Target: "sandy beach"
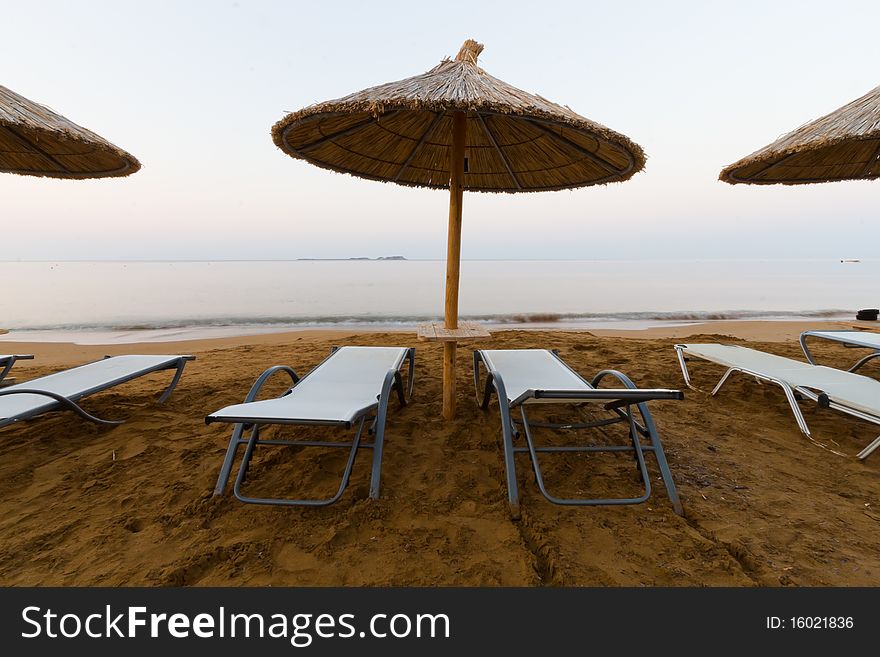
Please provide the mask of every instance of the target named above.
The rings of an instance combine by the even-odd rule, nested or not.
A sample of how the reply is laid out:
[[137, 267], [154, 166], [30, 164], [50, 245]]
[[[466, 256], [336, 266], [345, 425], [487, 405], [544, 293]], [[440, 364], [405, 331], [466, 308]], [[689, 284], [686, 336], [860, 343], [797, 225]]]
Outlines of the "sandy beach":
[[[84, 407], [102, 417], [128, 419], [119, 428], [100, 428], [61, 412], [3, 429], [0, 453], [0, 585], [370, 585], [851, 586], [880, 584], [880, 504], [876, 485], [880, 460], [842, 458], [811, 444], [798, 431], [781, 393], [770, 387], [735, 379], [718, 399], [689, 391], [684, 402], [655, 403], [654, 412], [686, 513], [676, 517], [659, 484], [648, 504], [626, 507], [566, 508], [549, 505], [536, 490], [524, 456], [520, 464], [524, 518], [512, 523], [506, 507], [497, 405], [484, 412], [474, 403], [469, 349], [459, 349], [458, 419], [447, 423], [440, 418], [440, 345], [418, 343], [412, 333], [299, 332], [180, 343], [97, 346], [6, 343], [4, 351], [36, 354], [36, 360], [15, 366], [20, 381], [110, 353], [191, 353], [197, 356], [170, 401], [162, 407], [154, 402], [168, 375], [156, 374], [89, 399]], [[229, 436], [229, 427], [203, 424], [206, 413], [242, 400], [255, 377], [270, 364], [287, 363], [303, 374], [338, 344], [417, 346], [416, 390], [409, 406], [392, 410], [387, 427], [382, 500], [366, 500], [369, 459], [360, 455], [349, 489], [337, 505], [320, 509], [265, 508], [238, 503], [231, 495], [211, 496]], [[613, 336], [592, 332], [502, 331], [473, 346], [558, 348], [562, 357], [584, 375], [612, 366], [644, 386], [683, 387], [672, 345], [679, 340], [737, 342], [796, 358], [802, 357], [794, 337], [808, 325], [795, 322], [719, 322], [711, 325], [620, 332]], [[333, 487], [345, 461], [342, 451], [266, 449], [252, 465], [249, 484], [254, 492], [322, 495]], [[621, 494], [638, 486], [626, 458], [554, 456], [543, 461], [549, 487], [560, 492]], [[827, 410], [808, 409], [814, 433], [853, 454], [877, 434], [875, 427]], [[817, 345], [815, 352], [832, 364], [853, 360], [838, 347]], [[693, 370], [698, 384], [714, 381], [720, 370], [708, 365]], [[812, 329], [851, 325], [810, 322]]]

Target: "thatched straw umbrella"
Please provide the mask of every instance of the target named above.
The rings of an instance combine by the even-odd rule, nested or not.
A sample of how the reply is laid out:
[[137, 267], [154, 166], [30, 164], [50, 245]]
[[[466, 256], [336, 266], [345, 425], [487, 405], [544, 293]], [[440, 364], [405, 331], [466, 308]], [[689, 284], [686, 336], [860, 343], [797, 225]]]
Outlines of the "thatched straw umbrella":
[[76, 124], [46, 107], [36, 103], [0, 85], [0, 171], [25, 175], [77, 179], [127, 176], [140, 169], [140, 164], [136, 158], [94, 133]]
[[720, 180], [733, 184], [741, 183], [758, 184], [784, 184], [788, 185], [849, 180], [871, 180], [880, 177], [880, 86], [860, 98], [827, 115], [806, 124], [750, 155], [724, 168], [719, 175]]
[[455, 362], [456, 340], [473, 336], [473, 329], [458, 323], [458, 304], [462, 198], [463, 190], [486, 192], [521, 192], [559, 190], [627, 180], [644, 167], [645, 157], [642, 149], [625, 136], [582, 117], [566, 107], [518, 89], [486, 73], [476, 62], [484, 46], [468, 39], [454, 60], [446, 59], [425, 74], [374, 87], [334, 100], [313, 105], [285, 117], [272, 128], [273, 140], [282, 151], [320, 167], [369, 179], [411, 186], [450, 190], [445, 315], [444, 327], [433, 338], [444, 341], [443, 415], [452, 419], [455, 411]]

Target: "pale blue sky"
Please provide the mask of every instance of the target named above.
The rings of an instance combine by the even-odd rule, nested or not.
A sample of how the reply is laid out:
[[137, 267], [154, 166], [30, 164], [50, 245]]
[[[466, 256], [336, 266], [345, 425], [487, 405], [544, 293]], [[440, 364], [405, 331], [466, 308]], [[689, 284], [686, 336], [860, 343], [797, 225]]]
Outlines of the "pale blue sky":
[[352, 2], [208, 1], [0, 2], [3, 27], [0, 40], [1, 84], [45, 104], [106, 137], [140, 158], [144, 169], [127, 179], [65, 182], [0, 174], [4, 259], [282, 258], [401, 254], [414, 258], [445, 258], [447, 193], [379, 184], [321, 170], [282, 154], [271, 141], [270, 126], [290, 110], [428, 70], [471, 36], [487, 46], [479, 62], [494, 76], [560, 103], [633, 138], [649, 155], [646, 170], [624, 184], [545, 194], [465, 195], [464, 258], [779, 257], [877, 257], [879, 183], [853, 182], [794, 187], [729, 186], [716, 180], [720, 168], [805, 122], [834, 109], [880, 84], [875, 45], [880, 6], [876, 1], [606, 2]]

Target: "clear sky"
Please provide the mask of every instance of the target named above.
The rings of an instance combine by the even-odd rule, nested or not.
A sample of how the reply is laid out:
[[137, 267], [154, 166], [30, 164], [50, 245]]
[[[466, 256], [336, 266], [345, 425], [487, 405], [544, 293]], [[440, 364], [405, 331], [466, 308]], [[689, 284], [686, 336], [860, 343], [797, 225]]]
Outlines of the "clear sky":
[[520, 0], [423, 2], [162, 1], [16, 2], [1, 0], [0, 84], [45, 104], [138, 156], [144, 169], [125, 179], [68, 182], [0, 174], [3, 259], [241, 259], [405, 255], [412, 258], [445, 258], [447, 193], [366, 181], [322, 170], [283, 154], [271, 143], [270, 126], [290, 111], [370, 86], [427, 71], [471, 36], [486, 45], [479, 63], [496, 77], [557, 102], [631, 137], [648, 153], [647, 168], [627, 183], [544, 194], [465, 194], [463, 258], [575, 258], [878, 257], [880, 182], [849, 182], [790, 187], [731, 186], [717, 181], [718, 170], [801, 124], [839, 107], [880, 84], [876, 47], [880, 2], [710, 1], [525, 2]]

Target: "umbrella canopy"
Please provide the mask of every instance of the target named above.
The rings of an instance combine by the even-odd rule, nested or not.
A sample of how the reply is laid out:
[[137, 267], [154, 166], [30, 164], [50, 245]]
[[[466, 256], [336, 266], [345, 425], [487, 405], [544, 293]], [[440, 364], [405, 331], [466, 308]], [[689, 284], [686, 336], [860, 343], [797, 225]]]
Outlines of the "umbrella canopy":
[[559, 190], [627, 180], [644, 167], [645, 156], [641, 148], [625, 136], [576, 114], [572, 110], [516, 88], [486, 73], [476, 62], [484, 46], [467, 39], [454, 60], [446, 59], [425, 74], [367, 89], [339, 99], [321, 103], [287, 115], [272, 127], [273, 142], [286, 153], [324, 168], [365, 178], [409, 186], [450, 189], [448, 230], [443, 372], [443, 416], [453, 418], [455, 411], [455, 380], [456, 340], [473, 337], [473, 328], [458, 326], [458, 306], [462, 205], [462, 190], [486, 192], [523, 192]]
[[486, 73], [476, 62], [484, 46], [468, 39], [454, 60], [446, 59], [425, 74], [370, 88], [338, 99], [313, 105], [283, 118], [271, 130], [276, 145], [291, 156], [306, 160], [318, 166], [370, 179], [393, 182], [403, 185], [448, 189], [449, 185], [454, 112], [467, 112], [466, 171], [462, 185], [468, 191], [509, 192], [557, 190], [626, 180], [644, 167], [645, 156], [641, 148], [624, 135], [578, 115], [570, 109], [514, 87]]
[[36, 103], [0, 85], [0, 171], [25, 175], [77, 179], [127, 176], [140, 169], [140, 164], [136, 158], [94, 133], [76, 124], [46, 107]]
[[720, 180], [733, 184], [741, 183], [758, 184], [798, 184], [850, 180], [871, 180], [880, 177], [880, 86], [865, 95], [829, 114], [806, 124], [750, 155], [724, 168], [719, 175]]

